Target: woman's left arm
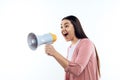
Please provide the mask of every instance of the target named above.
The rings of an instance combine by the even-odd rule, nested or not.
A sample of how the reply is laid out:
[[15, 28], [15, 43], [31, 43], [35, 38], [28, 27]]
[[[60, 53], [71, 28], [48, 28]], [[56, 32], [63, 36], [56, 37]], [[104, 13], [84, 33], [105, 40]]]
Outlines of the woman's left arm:
[[66, 67], [65, 70], [67, 72], [69, 72], [77, 76], [79, 76], [83, 70], [84, 70], [90, 59], [90, 57], [93, 51], [93, 44], [88, 40], [84, 40], [86, 41], [81, 41], [80, 47], [76, 47], [78, 48], [78, 52], [74, 53], [77, 54], [77, 57], [73, 56], [75, 57], [74, 63], [73, 61], [69, 62], [67, 69]]

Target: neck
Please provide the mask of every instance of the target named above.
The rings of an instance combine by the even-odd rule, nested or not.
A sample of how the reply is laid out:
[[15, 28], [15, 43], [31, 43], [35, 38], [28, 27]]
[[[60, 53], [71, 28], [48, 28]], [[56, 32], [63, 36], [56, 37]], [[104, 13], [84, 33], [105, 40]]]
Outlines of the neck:
[[74, 38], [71, 42], [72, 44], [71, 45], [77, 44], [76, 43], [79, 39], [78, 38]]

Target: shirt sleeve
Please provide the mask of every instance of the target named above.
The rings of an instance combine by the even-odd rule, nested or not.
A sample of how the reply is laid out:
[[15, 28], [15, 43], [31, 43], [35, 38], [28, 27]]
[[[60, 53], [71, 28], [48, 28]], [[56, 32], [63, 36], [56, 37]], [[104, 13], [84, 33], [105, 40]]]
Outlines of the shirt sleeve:
[[81, 45], [77, 47], [78, 49], [78, 53], [74, 53], [78, 55], [77, 56], [74, 62], [71, 61], [71, 63], [70, 61], [68, 67], [65, 68], [65, 71], [68, 72], [69, 72], [76, 76], [79, 76], [83, 70], [84, 70], [90, 59], [90, 57], [92, 53], [93, 48], [93, 44], [88, 40], [84, 41], [78, 45]]

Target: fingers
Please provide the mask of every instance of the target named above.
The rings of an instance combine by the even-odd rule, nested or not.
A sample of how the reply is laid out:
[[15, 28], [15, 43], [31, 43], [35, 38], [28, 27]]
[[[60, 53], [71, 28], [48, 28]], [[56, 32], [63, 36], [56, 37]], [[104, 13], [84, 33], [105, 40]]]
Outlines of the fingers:
[[51, 57], [52, 55], [52, 46], [50, 44], [46, 44], [45, 46], [45, 50], [46, 54], [50, 55]]

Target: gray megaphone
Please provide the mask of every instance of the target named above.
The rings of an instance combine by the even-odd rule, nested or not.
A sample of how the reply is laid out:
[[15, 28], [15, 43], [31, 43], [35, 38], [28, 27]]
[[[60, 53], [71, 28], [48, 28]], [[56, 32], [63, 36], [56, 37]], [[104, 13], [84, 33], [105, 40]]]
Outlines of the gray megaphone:
[[49, 33], [43, 35], [39, 35], [37, 36], [33, 33], [29, 33], [27, 39], [28, 45], [30, 49], [35, 50], [39, 45], [46, 44], [50, 44], [56, 41], [57, 38], [55, 34]]

